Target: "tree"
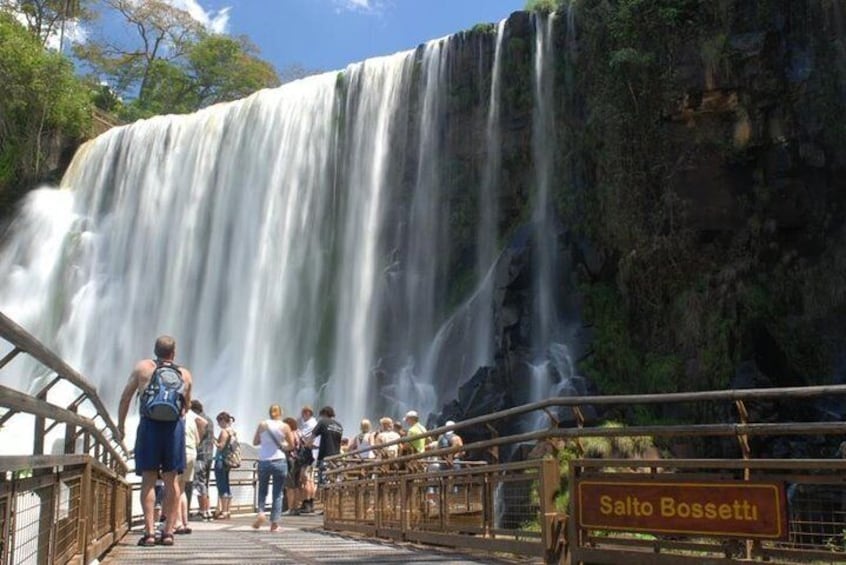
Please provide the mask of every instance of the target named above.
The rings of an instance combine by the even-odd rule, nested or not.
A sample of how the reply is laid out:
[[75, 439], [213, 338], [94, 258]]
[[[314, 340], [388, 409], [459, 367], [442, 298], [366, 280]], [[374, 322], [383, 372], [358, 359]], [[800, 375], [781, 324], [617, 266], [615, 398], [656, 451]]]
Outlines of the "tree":
[[41, 39], [42, 46], [46, 46], [51, 39], [57, 38], [60, 51], [66, 26], [69, 22], [92, 18], [92, 14], [87, 8], [88, 0], [0, 0], [0, 8], [5, 11], [19, 15], [26, 24], [30, 32]]
[[259, 89], [279, 85], [279, 79], [273, 66], [258, 57], [258, 49], [244, 37], [233, 37], [210, 33], [186, 12], [158, 0], [104, 0], [119, 13], [135, 39], [130, 45], [119, 45], [111, 41], [95, 41], [76, 48], [77, 54], [89, 64], [99, 77], [105, 78], [124, 99], [132, 99], [123, 108], [123, 119], [135, 119], [161, 113], [179, 113], [190, 112], [208, 105], [244, 97]]
[[140, 104], [145, 106], [150, 84], [151, 75], [156, 72], [158, 63], [176, 61], [184, 56], [190, 44], [194, 42], [202, 30], [201, 24], [192, 18], [188, 12], [174, 7], [160, 0], [103, 0], [107, 4], [121, 15], [130, 35], [134, 32], [137, 40], [129, 45], [120, 44], [111, 39], [92, 41], [75, 47], [76, 54], [90, 65], [97, 74], [108, 77], [116, 91], [129, 95], [134, 94]]
[[535, 11], [545, 13], [550, 13], [555, 11], [562, 7], [564, 3], [564, 0], [527, 0], [524, 9], [527, 11]]
[[5, 209], [7, 205], [27, 183], [39, 177], [44, 171], [43, 147], [53, 134], [60, 133], [68, 138], [84, 135], [90, 122], [90, 100], [88, 86], [75, 77], [72, 63], [60, 54], [45, 50], [40, 41], [9, 14], [0, 12], [0, 209]]
[[244, 36], [236, 38], [221, 35], [205, 34], [196, 44], [192, 45], [188, 55], [188, 74], [192, 79], [197, 106], [202, 107], [217, 103], [239, 99], [263, 88], [279, 86], [280, 81], [275, 70], [271, 64], [257, 57], [258, 49]]

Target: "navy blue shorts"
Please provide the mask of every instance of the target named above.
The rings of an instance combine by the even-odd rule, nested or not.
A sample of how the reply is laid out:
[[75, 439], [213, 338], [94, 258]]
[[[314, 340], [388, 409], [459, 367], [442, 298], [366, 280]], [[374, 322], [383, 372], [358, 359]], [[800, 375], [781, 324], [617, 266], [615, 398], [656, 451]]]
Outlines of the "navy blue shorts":
[[186, 465], [184, 419], [173, 422], [163, 422], [141, 418], [138, 427], [135, 446], [135, 456], [136, 472], [139, 476], [145, 471], [155, 471], [170, 472], [175, 471], [180, 474], [184, 471]]

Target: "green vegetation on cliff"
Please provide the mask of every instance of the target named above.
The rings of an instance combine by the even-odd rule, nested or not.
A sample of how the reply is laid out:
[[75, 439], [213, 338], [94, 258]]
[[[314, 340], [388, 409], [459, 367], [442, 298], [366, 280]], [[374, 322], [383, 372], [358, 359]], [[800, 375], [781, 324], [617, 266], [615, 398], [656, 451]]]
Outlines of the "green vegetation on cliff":
[[48, 146], [58, 134], [70, 138], [84, 136], [90, 123], [90, 87], [74, 76], [73, 64], [61, 55], [45, 50], [38, 36], [32, 34], [10, 15], [0, 11], [0, 210], [5, 210], [20, 194], [26, 185], [44, 174], [50, 166], [46, 161]]
[[[831, 109], [843, 103], [844, 57], [837, 54], [830, 8], [769, 0], [753, 3], [692, 0], [617, 0], [576, 4], [579, 47], [574, 89], [586, 105], [584, 118], [560, 124], [570, 144], [561, 153], [580, 156], [591, 189], [575, 193], [564, 187], [558, 197], [559, 213], [610, 257], [604, 274], [585, 282], [586, 318], [595, 330], [594, 353], [582, 369], [606, 392], [662, 392], [726, 387], [740, 361], [753, 360], [775, 385], [794, 385], [824, 381], [833, 374], [844, 328], [830, 317], [846, 308], [843, 296], [844, 273], [834, 251], [844, 239], [842, 225], [830, 211], [842, 209], [843, 197], [827, 177], [842, 169], [842, 122]], [[569, 70], [563, 58], [559, 66], [559, 84]]]

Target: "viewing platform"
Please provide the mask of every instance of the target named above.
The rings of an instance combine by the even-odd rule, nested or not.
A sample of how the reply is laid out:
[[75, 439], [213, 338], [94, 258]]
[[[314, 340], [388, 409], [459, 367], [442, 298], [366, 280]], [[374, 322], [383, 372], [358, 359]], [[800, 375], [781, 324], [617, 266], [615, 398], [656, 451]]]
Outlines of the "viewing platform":
[[[160, 563], [269, 564], [359, 563], [364, 564], [396, 563], [469, 565], [478, 564], [506, 564], [519, 562], [512, 560], [493, 559], [490, 555], [478, 556], [450, 550], [364, 539], [331, 533], [323, 530], [323, 516], [283, 516], [280, 530], [271, 533], [266, 526], [258, 531], [251, 527], [255, 515], [233, 517], [230, 521], [191, 522], [192, 534], [176, 536], [174, 546], [138, 547], [136, 543], [142, 532], [137, 527], [109, 551], [101, 562], [104, 565], [124, 565]], [[520, 558], [519, 563], [532, 562]]]

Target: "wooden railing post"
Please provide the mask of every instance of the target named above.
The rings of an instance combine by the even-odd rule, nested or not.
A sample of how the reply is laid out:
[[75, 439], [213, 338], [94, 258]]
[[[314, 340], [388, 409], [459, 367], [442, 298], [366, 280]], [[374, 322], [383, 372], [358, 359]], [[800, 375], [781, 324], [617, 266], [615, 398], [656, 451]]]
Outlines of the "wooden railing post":
[[542, 542], [545, 549], [545, 563], [557, 563], [561, 553], [562, 521], [557, 509], [555, 499], [559, 489], [560, 481], [560, 471], [557, 459], [546, 457], [541, 461], [539, 472], [539, 508]]
[[92, 466], [89, 459], [85, 464], [80, 484], [79, 513], [78, 544], [79, 553], [83, 558], [83, 562], [87, 564], [87, 549], [89, 545], [89, 537], [92, 529], [91, 525], [92, 473]]
[[401, 502], [400, 514], [401, 518], [400, 523], [400, 527], [402, 534], [401, 539], [405, 540], [410, 527], [411, 519], [411, 506], [409, 498], [411, 492], [411, 488], [409, 488], [409, 479], [404, 475], [400, 481], [400, 504]]
[[[33, 439], [33, 455], [44, 455], [44, 439], [46, 427], [46, 419], [42, 416], [39, 415], [35, 417], [35, 423]], [[43, 390], [35, 397], [39, 400], [46, 401], [47, 397], [47, 390]]]

